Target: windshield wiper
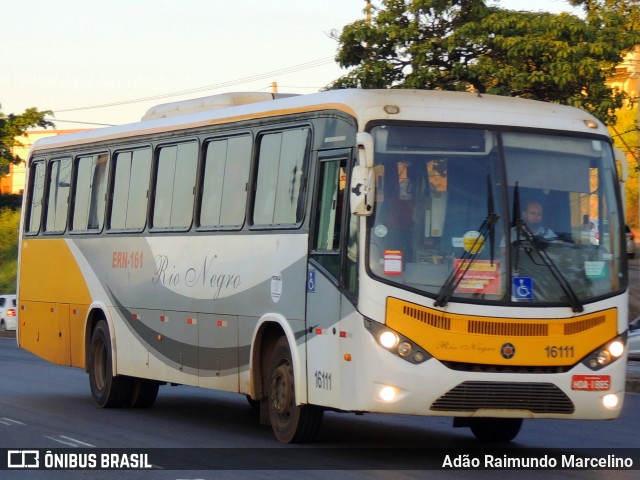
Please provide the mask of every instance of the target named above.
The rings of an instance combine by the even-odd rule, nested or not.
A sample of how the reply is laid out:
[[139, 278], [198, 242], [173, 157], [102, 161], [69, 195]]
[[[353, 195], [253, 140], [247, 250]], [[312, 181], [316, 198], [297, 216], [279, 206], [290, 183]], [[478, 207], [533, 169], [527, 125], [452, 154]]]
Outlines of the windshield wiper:
[[469, 270], [481, 251], [486, 237], [488, 236], [490, 245], [490, 257], [491, 265], [493, 265], [495, 250], [495, 226], [500, 218], [495, 212], [492, 189], [491, 176], [487, 175], [487, 182], [488, 201], [487, 208], [488, 212], [486, 217], [478, 230], [479, 234], [469, 248], [465, 248], [464, 253], [460, 259], [458, 267], [452, 270], [442, 286], [435, 301], [434, 306], [439, 307], [445, 307], [453, 293], [461, 282]]
[[531, 249], [535, 250], [542, 261], [542, 264], [547, 267], [568, 298], [573, 312], [577, 313], [582, 312], [584, 308], [579, 298], [571, 286], [569, 282], [554, 262], [541, 244], [545, 240], [536, 237], [525, 222], [521, 215], [518, 181], [516, 182], [514, 190], [514, 200], [512, 228], [516, 229], [516, 248], [513, 259], [515, 272], [519, 271], [519, 255], [520, 245], [525, 245], [525, 251], [533, 263], [538, 264], [533, 258], [531, 254]]

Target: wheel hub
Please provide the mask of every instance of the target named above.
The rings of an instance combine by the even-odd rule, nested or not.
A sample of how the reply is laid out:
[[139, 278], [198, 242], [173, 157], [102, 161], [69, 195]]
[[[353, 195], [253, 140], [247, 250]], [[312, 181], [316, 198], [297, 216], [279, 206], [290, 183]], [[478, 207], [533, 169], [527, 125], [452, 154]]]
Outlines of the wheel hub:
[[271, 392], [273, 409], [280, 415], [288, 415], [292, 404], [293, 396], [292, 374], [289, 365], [283, 364], [278, 367], [274, 373]]

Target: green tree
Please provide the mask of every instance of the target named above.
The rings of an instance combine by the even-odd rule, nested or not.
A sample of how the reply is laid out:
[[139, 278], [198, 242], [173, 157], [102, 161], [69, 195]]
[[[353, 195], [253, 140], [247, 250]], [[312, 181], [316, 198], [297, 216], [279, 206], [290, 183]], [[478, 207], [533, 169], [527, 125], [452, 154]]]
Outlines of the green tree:
[[0, 177], [8, 172], [8, 166], [11, 164], [18, 164], [24, 160], [13, 154], [12, 149], [17, 146], [21, 145], [16, 139], [25, 133], [29, 128], [38, 126], [45, 128], [54, 126], [53, 123], [45, 119], [45, 116], [53, 114], [51, 111], [39, 111], [33, 107], [26, 110], [19, 115], [10, 114], [5, 117], [0, 109]]
[[359, 87], [364, 88], [416, 88], [475, 91], [482, 93], [522, 97], [572, 105], [585, 109], [607, 123], [615, 124], [615, 111], [622, 106], [626, 93], [613, 91], [606, 83], [608, 77], [622, 60], [624, 53], [640, 42], [640, 31], [627, 20], [620, 9], [608, 9], [604, 3], [583, 18], [568, 14], [520, 12], [487, 6], [484, 0], [380, 0], [369, 21], [361, 20], [345, 26], [340, 34], [334, 34], [339, 43], [338, 64], [351, 70], [327, 88]]
[[16, 287], [17, 267], [18, 247], [18, 233], [20, 217], [20, 211], [11, 209], [2, 209], [0, 212], [0, 293], [16, 293]]
[[640, 166], [637, 149], [639, 140], [637, 124], [638, 114], [638, 103], [628, 103], [626, 107], [620, 109], [617, 113], [618, 123], [614, 126], [610, 126], [609, 129], [615, 145], [625, 153], [628, 161], [629, 177], [625, 185], [625, 191], [622, 192], [623, 200], [626, 204], [626, 219], [627, 223], [632, 229], [637, 230], [640, 226], [638, 220], [638, 187], [639, 189], [638, 177]]
[[632, 30], [640, 28], [640, 0], [567, 0], [572, 6], [582, 7], [586, 14], [596, 19], [599, 17], [608, 15], [610, 12], [621, 16], [624, 18], [625, 29]]

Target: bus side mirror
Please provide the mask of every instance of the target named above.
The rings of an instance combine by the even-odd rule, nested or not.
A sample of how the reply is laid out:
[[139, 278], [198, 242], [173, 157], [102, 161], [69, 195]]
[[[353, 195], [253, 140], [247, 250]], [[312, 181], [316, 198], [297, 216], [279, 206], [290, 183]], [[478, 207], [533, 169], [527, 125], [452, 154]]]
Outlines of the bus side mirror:
[[357, 165], [353, 169], [351, 176], [350, 195], [350, 202], [351, 212], [353, 215], [366, 216], [371, 215], [373, 211], [373, 203], [375, 187], [374, 172], [373, 168], [368, 168], [361, 165]]
[[367, 216], [372, 214], [375, 188], [374, 163], [373, 155], [374, 149], [374, 144], [373, 137], [368, 133], [360, 131], [357, 135], [358, 157], [358, 164], [353, 169], [351, 177], [350, 194], [350, 199], [351, 213], [354, 215]]
[[358, 156], [359, 165], [364, 166], [368, 168], [374, 168], [374, 141], [372, 135], [366, 132], [358, 132], [356, 138], [358, 149]]

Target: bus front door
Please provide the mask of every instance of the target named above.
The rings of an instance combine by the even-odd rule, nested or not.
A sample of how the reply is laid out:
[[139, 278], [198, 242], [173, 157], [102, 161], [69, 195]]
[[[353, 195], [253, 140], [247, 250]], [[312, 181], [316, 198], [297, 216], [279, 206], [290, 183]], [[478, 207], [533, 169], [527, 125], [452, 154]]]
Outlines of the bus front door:
[[344, 227], [348, 217], [345, 211], [346, 204], [347, 166], [351, 157], [351, 149], [319, 153], [311, 247], [311, 251], [307, 274], [307, 368], [308, 402], [312, 404], [339, 408], [341, 399], [341, 379], [340, 370], [344, 361], [341, 344], [345, 339], [345, 332], [341, 330], [341, 320], [344, 316], [344, 308], [351, 305], [344, 297], [342, 285], [345, 277], [345, 269], [344, 252], [347, 248], [347, 233]]

